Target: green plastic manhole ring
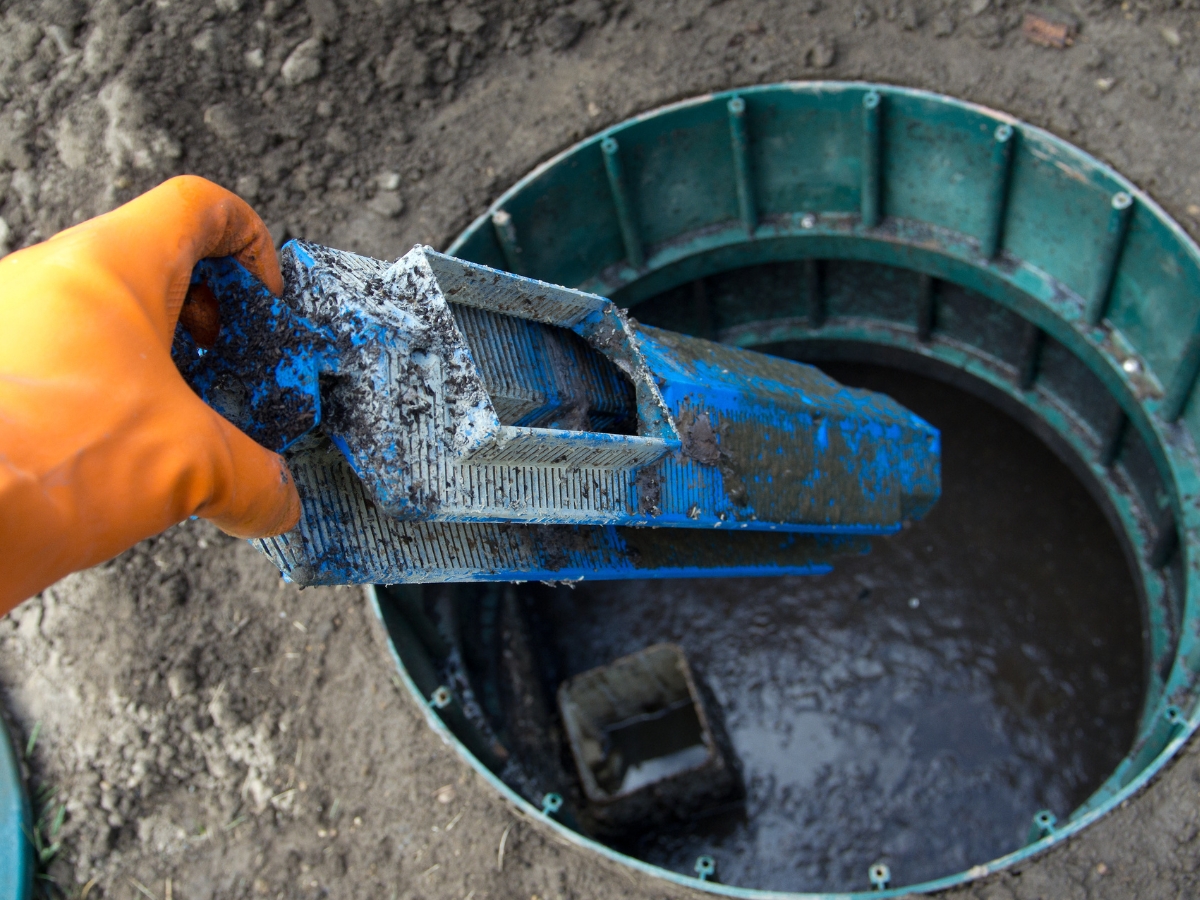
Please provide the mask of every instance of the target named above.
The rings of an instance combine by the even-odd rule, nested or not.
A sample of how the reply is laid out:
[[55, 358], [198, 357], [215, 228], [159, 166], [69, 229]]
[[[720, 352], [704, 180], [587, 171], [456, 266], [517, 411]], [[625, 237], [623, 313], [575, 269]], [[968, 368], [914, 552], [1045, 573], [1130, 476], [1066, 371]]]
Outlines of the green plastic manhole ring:
[[18, 757], [4, 723], [0, 720], [0, 898], [23, 900], [31, 896], [34, 865], [31, 837], [33, 824]]
[[[470, 260], [608, 296], [627, 307], [714, 274], [766, 263], [801, 263], [811, 275], [796, 290], [794, 308], [750, 309], [711, 336], [742, 346], [798, 345], [817, 355], [853, 346], [929, 364], [1022, 416], [1088, 482], [1123, 539], [1143, 604], [1149, 671], [1138, 735], [1127, 757], [1084, 805], [1060, 820], [1041, 812], [1031, 823], [1029, 843], [1012, 853], [930, 882], [842, 894], [785, 893], [724, 885], [649, 865], [582, 836], [519, 797], [470, 751], [414, 682], [394, 639], [391, 647], [404, 682], [419, 700], [432, 727], [514, 805], [573, 843], [652, 876], [734, 898], [884, 897], [945, 889], [1017, 863], [1081, 830], [1138, 791], [1173, 756], [1197, 727], [1198, 620], [1200, 525], [1200, 402], [1192, 399], [1200, 364], [1200, 249], [1152, 199], [1104, 164], [1054, 136], [1002, 113], [927, 92], [867, 83], [809, 82], [759, 86], [695, 98], [637, 116], [567, 149], [519, 181], [455, 241], [448, 252]], [[915, 274], [910, 303], [824, 308], [817, 266], [829, 260], [863, 263]], [[985, 304], [979, 338], [938, 327], [938, 297], [953, 289]], [[993, 338], [1016, 322], [1021, 334], [1008, 353]], [[1084, 382], [1100, 386], [1112, 410], [1102, 417]]]

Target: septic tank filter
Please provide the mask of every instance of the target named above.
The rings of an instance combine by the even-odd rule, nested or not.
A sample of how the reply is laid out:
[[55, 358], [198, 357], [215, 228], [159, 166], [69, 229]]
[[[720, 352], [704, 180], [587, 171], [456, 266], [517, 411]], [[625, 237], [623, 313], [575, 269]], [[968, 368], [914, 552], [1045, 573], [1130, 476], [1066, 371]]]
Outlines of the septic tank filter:
[[[181, 315], [172, 357], [195, 392], [247, 434], [286, 457], [301, 501], [300, 522], [287, 534], [255, 542], [293, 583], [324, 584], [544, 580], [822, 572], [833, 555], [863, 549], [851, 536], [893, 533], [931, 509], [941, 490], [938, 432], [885, 396], [843, 387], [814, 367], [638, 324], [605, 298], [471, 263], [419, 246], [392, 263], [292, 240], [281, 249], [284, 292], [277, 298], [231, 257], [197, 265], [187, 303], [206, 303], [220, 327], [199, 329]], [[667, 542], [651, 533], [664, 528], [707, 531], [701, 542]], [[685, 560], [680, 545], [710, 545], [713, 551]]]
[[[976, 879], [1027, 858], [1087, 826], [1139, 790], [1181, 746], [1197, 725], [1197, 548], [1200, 405], [1191, 398], [1200, 366], [1200, 250], [1149, 197], [1099, 161], [1047, 133], [998, 112], [925, 92], [859, 83], [816, 82], [762, 86], [685, 101], [626, 121], [563, 152], [521, 180], [458, 238], [448, 252], [465, 260], [609, 298], [638, 316], [638, 304], [654, 297], [658, 324], [737, 347], [776, 350], [802, 359], [880, 362], [932, 375], [982, 396], [1028, 425], [1092, 488], [1123, 541], [1143, 606], [1149, 670], [1138, 734], [1127, 756], [1087, 801], [1061, 819], [1043, 810], [1033, 816], [1024, 848], [923, 884], [899, 885], [882, 863], [863, 875], [864, 898], [937, 890]], [[523, 796], [503, 780], [505, 749], [480, 732], [463, 701], [429, 662], [439, 639], [419, 613], [419, 594], [376, 591], [376, 606], [390, 634], [402, 678], [424, 705], [431, 725], [509, 801], [566, 839], [647, 874], [723, 895], [749, 898], [786, 895], [719, 883], [719, 862], [705, 856], [690, 873], [664, 870], [616, 851], [577, 831], [558, 803]], [[703, 290], [707, 276], [767, 263], [786, 264], [795, 277], [783, 288], [717, 310]], [[826, 278], [827, 270], [847, 262], [870, 269], [874, 277], [849, 288]]]

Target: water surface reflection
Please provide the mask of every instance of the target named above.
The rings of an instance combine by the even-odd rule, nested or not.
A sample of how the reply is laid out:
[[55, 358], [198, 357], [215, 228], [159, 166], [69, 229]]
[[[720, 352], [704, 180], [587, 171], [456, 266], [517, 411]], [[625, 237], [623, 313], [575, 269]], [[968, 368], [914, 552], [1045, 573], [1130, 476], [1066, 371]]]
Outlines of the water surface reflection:
[[644, 835], [621, 850], [687, 874], [700, 853], [715, 856], [723, 882], [749, 887], [790, 890], [867, 890], [867, 867], [882, 859], [900, 885], [955, 872], [1018, 848], [1034, 812], [1047, 807], [1063, 818], [1107, 776], [1131, 743], [1144, 684], [1140, 616], [1134, 588], [1116, 538], [1083, 486], [1035, 437], [999, 411], [968, 394], [919, 376], [868, 366], [837, 366], [829, 372], [844, 383], [885, 391], [943, 430], [943, 497], [928, 519], [892, 538], [877, 540], [871, 555], [844, 559], [833, 574], [823, 577], [583, 584], [573, 590], [524, 587], [529, 610], [541, 620], [556, 674], [564, 678], [660, 641], [679, 642], [712, 691], [745, 773], [745, 810], [725, 812], [675, 831]]

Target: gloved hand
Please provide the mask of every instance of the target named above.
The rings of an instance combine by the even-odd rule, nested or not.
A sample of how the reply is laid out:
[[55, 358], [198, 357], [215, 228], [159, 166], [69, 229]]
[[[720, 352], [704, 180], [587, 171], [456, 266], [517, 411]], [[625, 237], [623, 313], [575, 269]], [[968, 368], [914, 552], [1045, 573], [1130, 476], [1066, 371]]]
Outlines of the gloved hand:
[[233, 255], [277, 294], [283, 283], [270, 235], [257, 215], [237, 196], [199, 177], [176, 177], [114, 211], [67, 230], [45, 242], [0, 259], [0, 615], [67, 573], [99, 563], [193, 514], [207, 518], [228, 533], [242, 537], [269, 536], [291, 529], [299, 518], [299, 500], [284, 460], [251, 440], [200, 400], [180, 377], [169, 352], [192, 269], [201, 258]]

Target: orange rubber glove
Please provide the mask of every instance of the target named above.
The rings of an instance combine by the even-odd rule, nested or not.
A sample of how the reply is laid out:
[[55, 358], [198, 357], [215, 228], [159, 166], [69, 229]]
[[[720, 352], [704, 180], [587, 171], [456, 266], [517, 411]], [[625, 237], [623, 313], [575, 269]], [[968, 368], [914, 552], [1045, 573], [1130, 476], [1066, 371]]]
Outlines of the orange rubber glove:
[[238, 197], [202, 178], [176, 177], [120, 208], [0, 260], [0, 614], [70, 572], [102, 562], [194, 514], [206, 518], [238, 537], [270, 536], [291, 529], [299, 518], [299, 502], [287, 467], [279, 456], [261, 447], [200, 400], [178, 373], [169, 352], [193, 267], [201, 258], [233, 255], [277, 294], [283, 281], [270, 237], [259, 217]]

